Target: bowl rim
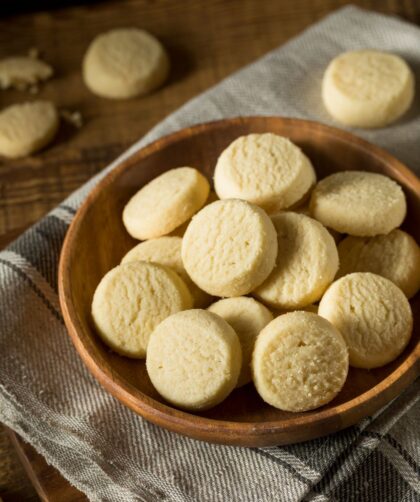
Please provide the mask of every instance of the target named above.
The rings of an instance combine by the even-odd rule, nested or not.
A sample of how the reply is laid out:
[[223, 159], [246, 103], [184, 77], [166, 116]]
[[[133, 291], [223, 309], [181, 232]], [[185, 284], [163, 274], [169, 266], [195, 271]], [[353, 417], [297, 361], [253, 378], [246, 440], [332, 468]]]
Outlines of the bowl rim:
[[[334, 137], [344, 143], [349, 143], [383, 163], [387, 164], [391, 172], [400, 174], [420, 195], [420, 179], [402, 163], [388, 152], [349, 132], [314, 121], [280, 116], [253, 115], [227, 118], [198, 124], [180, 129], [170, 134], [163, 136], [125, 157], [92, 188], [77, 211], [68, 229], [61, 249], [58, 273], [58, 287], [60, 304], [67, 330], [80, 356], [90, 371], [106, 390], [127, 406], [148, 420], [172, 430], [186, 434], [185, 428], [197, 433], [202, 433], [216, 441], [229, 445], [229, 441], [220, 441], [220, 435], [229, 436], [230, 432], [236, 435], [268, 436], [280, 433], [286, 434], [306, 426], [321, 426], [328, 420], [334, 420], [339, 416], [344, 425], [338, 426], [337, 430], [355, 423], [366, 416], [366, 406], [374, 400], [376, 410], [387, 403], [419, 375], [420, 341], [396, 369], [373, 387], [348, 401], [326, 409], [313, 410], [307, 414], [277, 420], [257, 422], [219, 420], [181, 410], [156, 400], [105, 367], [101, 363], [102, 357], [91, 350], [95, 344], [91, 339], [82, 340], [79, 334], [81, 326], [76, 309], [71, 300], [71, 281], [70, 270], [67, 266], [82, 220], [103, 189], [110, 184], [123, 172], [155, 152], [188, 136], [193, 137], [207, 131], [217, 129], [224, 125], [246, 125], [258, 120], [280, 120], [290, 126], [304, 127], [310, 129], [316, 127], [318, 133]], [[387, 391], [393, 395], [385, 398]]]

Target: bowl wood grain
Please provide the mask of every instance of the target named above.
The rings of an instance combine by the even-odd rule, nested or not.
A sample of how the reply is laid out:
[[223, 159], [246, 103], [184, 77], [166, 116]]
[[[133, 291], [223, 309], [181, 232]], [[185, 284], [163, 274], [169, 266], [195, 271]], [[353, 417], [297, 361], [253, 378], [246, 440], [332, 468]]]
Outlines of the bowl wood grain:
[[228, 119], [187, 128], [158, 140], [135, 153], [112, 171], [95, 187], [77, 213], [69, 229], [62, 249], [59, 271], [59, 295], [66, 326], [77, 350], [91, 372], [106, 389], [124, 404], [151, 422], [181, 434], [205, 441], [232, 445], [255, 446], [288, 444], [316, 438], [345, 428], [372, 414], [395, 397], [419, 375], [420, 335], [420, 293], [411, 301], [415, 319], [413, 336], [405, 351], [394, 362], [375, 370], [351, 369], [342, 392], [329, 404], [313, 411], [302, 413], [283, 412], [265, 404], [257, 394], [252, 383], [236, 390], [222, 403], [211, 410], [198, 414], [187, 413], [170, 406], [157, 394], [150, 382], [143, 361], [135, 361], [116, 355], [106, 347], [95, 333], [90, 312], [91, 301], [95, 288], [104, 274], [120, 262], [123, 255], [136, 243], [126, 232], [121, 221], [122, 210], [129, 197], [148, 181], [168, 169], [179, 166], [195, 166], [210, 179], [218, 156], [225, 147], [238, 136], [250, 133], [272, 132], [288, 137], [302, 148], [312, 161], [320, 178], [337, 171], [354, 169], [384, 173], [401, 184], [407, 196], [408, 214], [403, 226], [420, 242], [420, 181], [415, 175], [390, 154], [346, 132], [314, 122], [276, 117], [247, 117]]

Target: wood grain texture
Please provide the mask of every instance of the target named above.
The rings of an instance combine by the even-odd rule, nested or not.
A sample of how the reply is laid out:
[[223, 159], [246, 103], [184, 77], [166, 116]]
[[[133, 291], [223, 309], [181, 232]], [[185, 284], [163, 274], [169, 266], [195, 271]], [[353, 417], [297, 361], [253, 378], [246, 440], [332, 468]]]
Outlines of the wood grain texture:
[[[73, 7], [0, 19], [0, 57], [26, 52], [31, 47], [38, 47], [57, 71], [57, 77], [43, 88], [38, 97], [55, 99], [58, 105], [80, 110], [85, 116], [86, 124], [80, 132], [65, 126], [53, 147], [36, 156], [11, 162], [0, 160], [0, 247], [4, 247], [20, 233], [111, 160], [156, 123], [187, 100], [238, 68], [286, 41], [323, 16], [348, 2], [344, 0], [265, 0], [232, 0], [226, 3], [215, 0], [159, 0], [121, 0], [117, 2], [98, 2], [88, 7]], [[113, 102], [93, 97], [83, 86], [78, 71], [81, 56], [87, 44], [100, 30], [133, 24], [152, 30], [169, 46], [174, 70], [168, 85], [154, 95], [141, 99], [124, 102]], [[36, 492], [26, 483], [12, 446], [3, 431], [4, 441], [0, 441], [0, 494], [6, 502], [37, 500]], [[359, 0], [351, 2], [366, 8], [400, 16], [414, 23], [420, 23], [420, 6], [417, 0]], [[0, 107], [33, 97], [16, 91], [2, 91], [0, 95]], [[41, 475], [47, 465], [41, 457], [33, 465], [34, 472]], [[41, 479], [47, 494], [49, 490], [49, 475]], [[71, 488], [63, 479], [63, 490]]]
[[[59, 269], [59, 296], [65, 323], [76, 348], [89, 369], [105, 388], [126, 405], [151, 422], [190, 437], [216, 443], [244, 446], [263, 446], [287, 444], [313, 439], [343, 429], [374, 413], [396, 396], [419, 375], [420, 339], [420, 319], [416, 318], [412, 339], [403, 354], [390, 364], [373, 370], [351, 368], [346, 382], [340, 394], [330, 403], [316, 410], [300, 413], [283, 412], [263, 402], [252, 384], [236, 389], [220, 404], [210, 410], [197, 414], [184, 412], [168, 405], [158, 394], [151, 384], [143, 360], [131, 360], [111, 352], [102, 342], [95, 332], [91, 315], [91, 306], [93, 294], [100, 280], [136, 243], [125, 230], [121, 216], [123, 208], [131, 196], [142, 186], [172, 166], [194, 165], [211, 181], [218, 155], [231, 141], [244, 134], [270, 132], [287, 137], [300, 146], [313, 163], [319, 179], [337, 171], [354, 169], [383, 173], [395, 179], [403, 188], [407, 198], [408, 214], [403, 226], [420, 242], [420, 180], [394, 157], [377, 147], [344, 131], [313, 122], [275, 117], [244, 117], [219, 121], [187, 128], [155, 141], [119, 165], [94, 188], [76, 215], [68, 231], [63, 245]], [[419, 316], [420, 293], [412, 301], [414, 314]]]

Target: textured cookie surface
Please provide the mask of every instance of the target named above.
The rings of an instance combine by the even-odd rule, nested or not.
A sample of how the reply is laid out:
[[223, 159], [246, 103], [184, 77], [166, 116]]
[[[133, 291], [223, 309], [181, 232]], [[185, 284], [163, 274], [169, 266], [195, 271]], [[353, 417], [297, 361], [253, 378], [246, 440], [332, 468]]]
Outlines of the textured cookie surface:
[[121, 264], [138, 261], [143, 261], [157, 263], [169, 267], [177, 273], [184, 281], [191, 293], [193, 298], [195, 307], [200, 308], [207, 306], [210, 302], [210, 296], [195, 285], [186, 272], [182, 260], [181, 254], [182, 238], [174, 236], [165, 236], [149, 240], [140, 243], [129, 251], [123, 258]]
[[338, 277], [354, 272], [371, 272], [385, 277], [393, 282], [410, 298], [416, 294], [420, 287], [420, 250], [415, 240], [407, 233], [396, 228], [388, 234], [369, 238], [365, 238], [349, 236], [342, 241], [338, 247], [340, 266]]
[[321, 406], [331, 401], [343, 387], [348, 371], [348, 352], [342, 336], [329, 322], [315, 314], [301, 311], [281, 315], [268, 324], [259, 335], [255, 345], [252, 362], [254, 383], [258, 392], [264, 401], [279, 409], [296, 412], [310, 410]]
[[136, 193], [129, 201], [123, 210], [123, 222], [128, 232], [135, 238], [144, 240], [162, 236], [169, 233], [187, 220], [205, 204], [209, 191], [209, 184], [206, 178], [196, 169], [189, 167], [179, 167], [168, 171], [155, 178]]
[[263, 282], [273, 269], [277, 253], [277, 237], [275, 229], [270, 219], [262, 209], [245, 201], [234, 199], [217, 201], [207, 206], [194, 216], [183, 238], [182, 251], [182, 259], [188, 274], [200, 288], [212, 295], [229, 297], [245, 295]]
[[157, 391], [168, 401], [178, 407], [191, 410], [200, 410], [207, 409], [221, 402], [235, 388], [241, 367], [241, 347], [237, 335], [228, 323], [218, 316], [208, 311], [196, 309], [177, 313], [167, 318], [155, 329], [150, 338], [146, 362], [147, 370], [150, 378]]
[[35, 152], [47, 145], [53, 138], [58, 130], [59, 122], [59, 117], [56, 108], [51, 102], [45, 101], [33, 101], [9, 106], [0, 113], [0, 155], [11, 158], [21, 157]]
[[332, 284], [326, 292], [319, 305], [318, 315], [326, 318], [341, 332], [349, 349], [350, 365], [361, 368], [374, 368], [382, 366], [394, 360], [403, 350], [411, 337], [413, 321], [410, 305], [403, 292], [393, 283], [387, 279], [375, 274], [359, 272], [347, 275]]
[[243, 386], [252, 380], [250, 364], [253, 350], [256, 338], [262, 329], [273, 319], [273, 315], [265, 306], [253, 299], [248, 297], [234, 297], [232, 298], [222, 299], [212, 304], [208, 310], [222, 317], [234, 330], [238, 336], [242, 349], [242, 366], [240, 375], [237, 383], [237, 387]]
[[118, 99], [123, 99], [145, 94], [161, 85], [168, 75], [169, 67], [169, 59], [163, 46], [156, 38], [147, 32], [136, 28], [123, 28], [109, 31], [98, 36], [92, 41], [84, 57], [83, 64], [83, 77], [86, 85], [93, 92], [103, 97]]
[[371, 128], [385, 126], [400, 117], [410, 106], [413, 100], [415, 87], [413, 73], [403, 59], [393, 54], [369, 50], [347, 52], [340, 55], [330, 63], [324, 75], [322, 93], [324, 104], [331, 115], [340, 122], [351, 126]]
[[235, 198], [244, 199], [261, 207], [270, 213], [286, 208], [302, 199], [316, 180], [315, 172], [310, 161], [299, 148], [286, 138], [270, 133], [252, 134], [238, 138], [223, 151], [217, 162], [214, 175], [215, 190], [220, 199]]
[[254, 292], [256, 297], [276, 308], [285, 309], [300, 308], [319, 300], [326, 289], [333, 280], [338, 268], [338, 254], [334, 240], [326, 228], [317, 221], [305, 215], [292, 212], [283, 212], [271, 217], [277, 232], [278, 244], [278, 251], [276, 263], [274, 269], [265, 281]]
[[25, 88], [38, 82], [46, 80], [52, 76], [53, 72], [52, 68], [43, 61], [29, 57], [12, 57], [0, 60], [0, 89], [6, 89], [11, 87], [20, 88]]
[[318, 183], [312, 193], [310, 204], [311, 215], [325, 225], [339, 232], [357, 236], [372, 236], [380, 234], [386, 234], [401, 224], [406, 214], [406, 203], [405, 196], [400, 186], [390, 178], [380, 174], [358, 171], [342, 171], [329, 176]]
[[192, 307], [192, 299], [187, 287], [180, 277], [173, 271], [167, 267], [155, 264], [143, 262], [133, 262], [118, 266], [108, 272], [101, 280], [95, 291], [92, 304], [92, 316], [99, 335], [105, 343], [115, 351], [123, 355], [134, 358], [144, 358], [150, 334], [161, 321], [173, 313]]

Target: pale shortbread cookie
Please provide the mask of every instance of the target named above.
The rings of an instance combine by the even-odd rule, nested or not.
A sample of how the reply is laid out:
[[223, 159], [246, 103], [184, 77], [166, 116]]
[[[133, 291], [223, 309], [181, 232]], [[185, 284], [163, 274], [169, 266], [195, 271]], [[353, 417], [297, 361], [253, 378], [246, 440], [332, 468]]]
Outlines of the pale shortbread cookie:
[[394, 121], [406, 112], [413, 100], [415, 90], [414, 77], [412, 72], [404, 60], [393, 54], [370, 50], [362, 50], [343, 53], [331, 61], [323, 77], [322, 93], [324, 104], [331, 115], [340, 122], [347, 125], [367, 128], [382, 127]]
[[137, 261], [143, 261], [157, 263], [169, 267], [177, 273], [184, 281], [191, 293], [194, 301], [194, 306], [198, 308], [207, 307], [211, 301], [211, 297], [206, 293], [196, 286], [188, 275], [184, 267], [181, 254], [182, 238], [175, 236], [165, 236], [148, 240], [140, 243], [130, 250], [123, 258], [121, 264]]
[[58, 129], [59, 123], [59, 116], [56, 108], [53, 103], [46, 101], [35, 101], [12, 105], [0, 112], [0, 155], [11, 158], [16, 158], [25, 156], [35, 152], [46, 146], [54, 137]]
[[317, 408], [330, 402], [341, 390], [347, 377], [349, 362], [345, 341], [337, 329], [324, 319], [315, 314], [301, 311], [281, 315], [268, 324], [262, 331], [256, 341], [252, 361], [253, 377], [256, 388], [263, 400], [275, 407], [286, 411], [301, 412]]
[[[172, 236], [176, 236], [183, 237], [189, 224], [191, 220], [191, 219], [185, 222], [169, 234]], [[208, 205], [217, 200], [219, 200], [216, 193], [212, 190], [210, 190], [209, 194], [205, 203], [203, 207]]]
[[420, 288], [420, 249], [413, 237], [401, 230], [396, 229], [388, 234], [367, 238], [349, 236], [342, 241], [338, 247], [340, 262], [338, 277], [354, 272], [371, 272], [382, 276], [392, 281], [410, 298], [414, 296]]
[[208, 181], [198, 170], [191, 167], [179, 167], [168, 171], [155, 178], [138, 191], [129, 201], [123, 210], [123, 222], [129, 234], [138, 239], [143, 240], [159, 237], [167, 234], [186, 221], [205, 204], [210, 188]]
[[[291, 211], [308, 216], [311, 216], [310, 212], [309, 201], [308, 199], [307, 203], [298, 206], [289, 210]], [[336, 244], [342, 240], [343, 236], [343, 235], [335, 230], [326, 227], [326, 228], [333, 238]]]
[[255, 341], [260, 332], [273, 318], [271, 312], [263, 305], [252, 298], [246, 297], [234, 297], [232, 298], [222, 299], [211, 305], [208, 310], [222, 317], [234, 330], [238, 336], [242, 349], [242, 366], [240, 375], [237, 384], [238, 388], [250, 382], [252, 378], [250, 365]]
[[182, 310], [191, 308], [192, 304], [191, 294], [182, 279], [170, 268], [155, 264], [144, 262], [133, 262], [115, 267], [104, 276], [97, 287], [92, 302], [92, 314], [98, 333], [104, 342], [116, 352], [132, 358], [145, 358], [149, 335], [161, 321], [170, 315]]
[[287, 138], [270, 133], [252, 134], [238, 138], [229, 145], [222, 153], [218, 159], [214, 174], [215, 190], [220, 199], [235, 198], [243, 199], [258, 205], [268, 212], [272, 213], [289, 207], [303, 198], [316, 181], [315, 172], [310, 161], [301, 150]]
[[182, 251], [182, 257], [185, 268], [190, 277], [201, 289], [215, 296], [242, 296], [253, 290], [265, 280], [274, 267], [277, 254], [277, 237], [275, 229], [270, 219], [262, 209], [245, 201], [234, 199], [217, 201], [207, 206], [194, 216], [183, 238]]
[[325, 225], [339, 232], [357, 236], [371, 236], [388, 233], [395, 228], [401, 225], [406, 215], [406, 199], [401, 187], [389, 177], [380, 174], [358, 171], [341, 171], [328, 176], [318, 183], [312, 193], [310, 204], [311, 215]]
[[190, 410], [203, 410], [214, 406], [223, 401], [236, 386], [241, 366], [241, 348], [238, 337], [231, 326], [219, 316], [208, 311], [196, 309], [177, 313], [164, 320], [153, 332], [150, 338], [147, 355], [146, 365], [149, 376], [156, 390], [168, 401], [178, 407]]
[[319, 305], [318, 314], [330, 321], [342, 334], [348, 346], [351, 366], [368, 369], [382, 366], [394, 360], [405, 348], [411, 336], [413, 323], [413, 318], [409, 302], [403, 292], [391, 281], [378, 275], [366, 272], [360, 272], [347, 275], [334, 282], [325, 293]]
[[25, 89], [40, 82], [49, 79], [53, 74], [53, 69], [43, 61], [29, 57], [21, 57], [17, 56], [0, 60], [0, 89], [7, 89], [13, 87], [19, 89]]
[[325, 227], [317, 221], [305, 215], [292, 212], [283, 212], [273, 216], [272, 220], [277, 232], [278, 244], [278, 251], [276, 265], [268, 278], [252, 293], [260, 300], [278, 309], [294, 309], [304, 307], [320, 299], [323, 293], [333, 280], [338, 269], [338, 255], [336, 246], [333, 238]]
[[86, 85], [94, 93], [105, 98], [123, 99], [145, 94], [160, 86], [167, 77], [169, 70], [169, 59], [163, 46], [154, 36], [143, 30], [135, 28], [118, 28], [99, 35], [92, 41], [84, 57], [83, 64], [83, 77]]

